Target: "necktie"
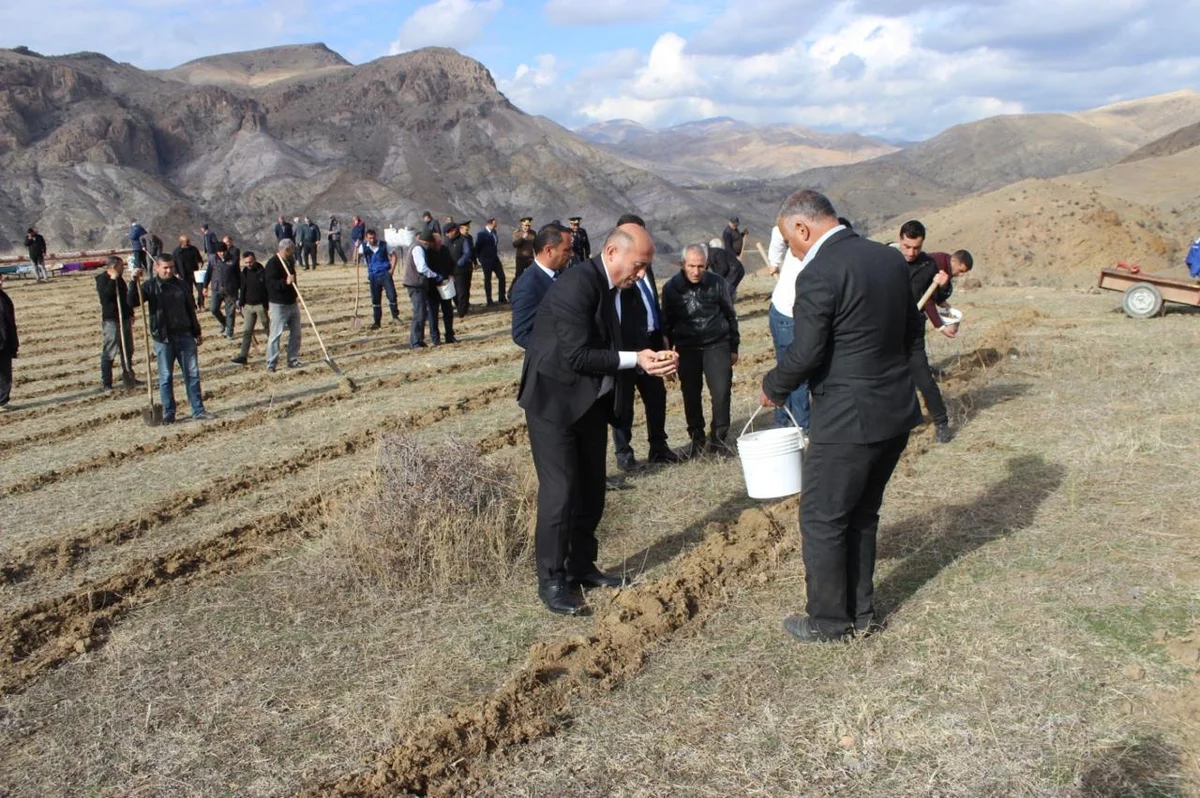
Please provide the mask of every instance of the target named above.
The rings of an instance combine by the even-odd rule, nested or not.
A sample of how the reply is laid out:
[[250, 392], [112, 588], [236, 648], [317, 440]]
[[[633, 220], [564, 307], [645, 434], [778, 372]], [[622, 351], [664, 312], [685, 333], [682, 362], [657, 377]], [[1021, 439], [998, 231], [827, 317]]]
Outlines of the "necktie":
[[647, 306], [650, 310], [651, 331], [660, 329], [659, 312], [652, 293], [648, 284], [645, 280], [638, 280], [638, 285], [646, 301]]

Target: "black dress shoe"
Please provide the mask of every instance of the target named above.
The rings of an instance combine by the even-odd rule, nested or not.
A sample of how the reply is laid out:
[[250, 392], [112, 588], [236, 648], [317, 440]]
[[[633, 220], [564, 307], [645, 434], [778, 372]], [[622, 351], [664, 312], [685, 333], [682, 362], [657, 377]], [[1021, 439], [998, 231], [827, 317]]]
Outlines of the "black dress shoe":
[[855, 620], [855, 632], [857, 636], [868, 637], [883, 631], [883, 624], [877, 621], [873, 619]]
[[838, 635], [827, 635], [815, 628], [808, 617], [804, 615], [791, 615], [784, 619], [783, 626], [787, 632], [800, 642], [809, 643], [832, 642], [839, 642], [849, 639], [852, 635], [848, 632]]
[[952, 439], [953, 435], [948, 423], [943, 422], [935, 426], [935, 439], [936, 443], [941, 444], [949, 443]]
[[587, 608], [581, 603], [576, 595], [572, 593], [566, 583], [561, 581], [539, 583], [538, 593], [539, 597], [548, 609], [553, 613], [573, 616], [583, 614]]
[[628, 582], [623, 576], [606, 573], [594, 568], [593, 570], [584, 574], [572, 577], [571, 582], [581, 587], [592, 588], [604, 587], [617, 588], [625, 586]]
[[671, 464], [680, 462], [681, 458], [672, 450], [668, 448], [652, 450], [648, 456], [648, 461], [652, 463], [664, 463]]
[[622, 471], [627, 472], [635, 472], [641, 470], [642, 467], [631, 453], [626, 455], [618, 455], [616, 459], [618, 468]]

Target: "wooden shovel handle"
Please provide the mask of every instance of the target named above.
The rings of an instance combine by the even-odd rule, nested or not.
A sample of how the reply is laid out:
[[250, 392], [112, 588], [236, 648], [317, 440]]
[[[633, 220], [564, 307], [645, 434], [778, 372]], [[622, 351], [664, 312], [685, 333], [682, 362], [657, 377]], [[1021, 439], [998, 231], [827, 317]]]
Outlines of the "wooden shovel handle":
[[931, 284], [917, 303], [917, 307], [918, 311], [922, 311], [926, 305], [930, 300], [938, 287], [937, 282], [931, 282]]

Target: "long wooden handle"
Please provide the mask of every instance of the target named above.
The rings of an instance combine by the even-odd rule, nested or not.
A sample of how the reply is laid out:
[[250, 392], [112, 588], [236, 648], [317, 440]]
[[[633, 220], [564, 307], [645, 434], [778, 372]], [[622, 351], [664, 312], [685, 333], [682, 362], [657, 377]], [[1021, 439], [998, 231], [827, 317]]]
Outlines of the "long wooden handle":
[[773, 267], [771, 263], [767, 252], [764, 248], [761, 242], [756, 242], [756, 247], [758, 251], [764, 262], [769, 269]]
[[922, 311], [933, 295], [938, 287], [937, 282], [931, 282], [931, 284], [917, 303], [917, 307], [918, 311]]
[[295, 291], [303, 309], [317, 338], [319, 344], [327, 361], [330, 359], [328, 352], [324, 344], [316, 324], [311, 314], [295, 279], [295, 274], [284, 259], [280, 258], [281, 262], [284, 267], [287, 274], [293, 278], [292, 286]]
[[[140, 281], [135, 281], [141, 312], [140, 314], [144, 333], [145, 347], [146, 351], [147, 375], [146, 386], [147, 384], [148, 401], [151, 407], [153, 407], [153, 394], [151, 373], [151, 340], [149, 332], [147, 319], [148, 309], [144, 299]], [[190, 294], [187, 301], [191, 301]]]

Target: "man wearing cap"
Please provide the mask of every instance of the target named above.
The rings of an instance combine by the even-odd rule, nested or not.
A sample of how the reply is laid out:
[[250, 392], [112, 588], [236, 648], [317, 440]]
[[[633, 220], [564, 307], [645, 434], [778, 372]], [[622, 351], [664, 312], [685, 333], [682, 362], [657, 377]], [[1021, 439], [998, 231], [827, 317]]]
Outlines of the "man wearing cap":
[[505, 276], [498, 251], [498, 236], [496, 218], [489, 218], [486, 225], [476, 237], [474, 245], [475, 254], [483, 272], [486, 303], [488, 307], [494, 306], [492, 290], [492, 276], [495, 275], [498, 283], [498, 299], [500, 304], [506, 304], [506, 283]]
[[450, 225], [455, 232], [449, 236], [448, 245], [454, 264], [453, 279], [455, 287], [455, 296], [454, 303], [457, 317], [464, 318], [470, 310], [469, 294], [475, 256], [473, 242], [470, 233], [470, 220]]
[[581, 227], [582, 216], [569, 217], [570, 228], [573, 238], [573, 259], [570, 266], [590, 259], [591, 255], [590, 243], [586, 229]]
[[749, 229], [739, 229], [739, 218], [735, 216], [730, 218], [727, 226], [722, 235], [722, 239], [725, 250], [740, 259], [742, 254], [745, 238]]
[[515, 254], [515, 267], [514, 282], [532, 264], [535, 255], [534, 244], [536, 234], [532, 228], [532, 217], [521, 217], [520, 226], [513, 234], [512, 243]]

